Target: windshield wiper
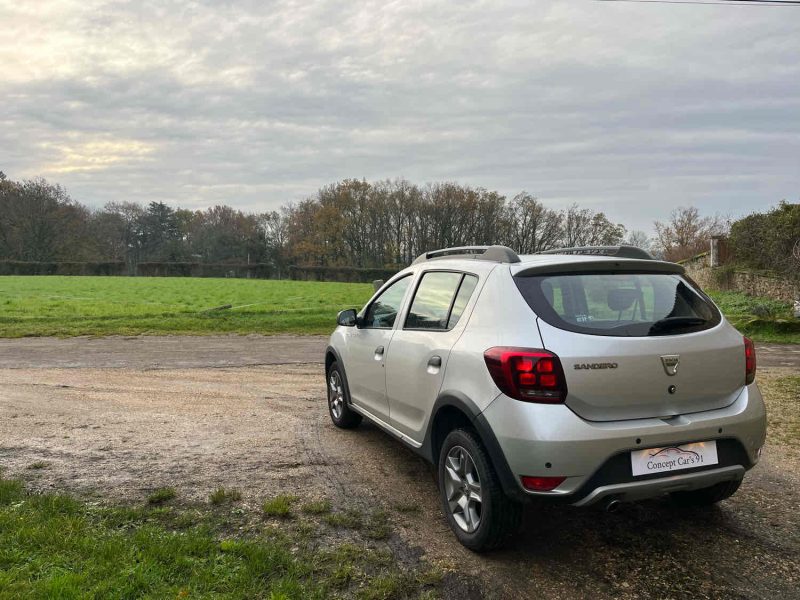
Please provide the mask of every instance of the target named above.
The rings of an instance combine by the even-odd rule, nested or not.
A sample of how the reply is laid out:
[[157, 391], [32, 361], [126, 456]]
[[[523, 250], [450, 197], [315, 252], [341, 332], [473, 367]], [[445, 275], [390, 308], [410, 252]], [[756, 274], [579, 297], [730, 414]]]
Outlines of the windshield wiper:
[[702, 325], [708, 322], [706, 319], [699, 317], [668, 317], [655, 322], [649, 329], [648, 334], [652, 335], [652, 334], [666, 331], [672, 329]]

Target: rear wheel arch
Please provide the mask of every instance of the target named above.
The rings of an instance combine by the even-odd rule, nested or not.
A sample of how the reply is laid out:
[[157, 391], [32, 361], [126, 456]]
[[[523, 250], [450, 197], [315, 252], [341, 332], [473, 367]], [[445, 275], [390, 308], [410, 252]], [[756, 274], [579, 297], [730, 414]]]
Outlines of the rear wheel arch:
[[507, 495], [518, 501], [527, 500], [527, 496], [521, 489], [489, 424], [476, 404], [468, 397], [458, 392], [447, 392], [440, 395], [433, 407], [426, 436], [420, 453], [433, 464], [438, 464], [440, 450], [449, 433], [455, 429], [466, 428], [474, 432], [486, 450], [503, 489]]
[[445, 439], [451, 431], [461, 428], [470, 429], [477, 432], [473, 424], [473, 419], [465, 413], [463, 409], [453, 404], [448, 403], [441, 406], [433, 416], [430, 431], [430, 447], [432, 462], [436, 463], [440, 451]]

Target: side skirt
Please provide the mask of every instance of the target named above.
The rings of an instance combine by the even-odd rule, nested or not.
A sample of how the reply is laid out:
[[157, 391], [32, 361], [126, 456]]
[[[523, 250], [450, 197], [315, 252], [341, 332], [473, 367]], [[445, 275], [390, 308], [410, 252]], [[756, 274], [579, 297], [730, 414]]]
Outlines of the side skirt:
[[401, 432], [384, 421], [378, 418], [362, 407], [356, 405], [351, 402], [350, 407], [351, 408], [374, 423], [380, 428], [400, 440], [414, 450], [418, 450], [422, 447], [422, 443], [415, 442], [412, 438]]

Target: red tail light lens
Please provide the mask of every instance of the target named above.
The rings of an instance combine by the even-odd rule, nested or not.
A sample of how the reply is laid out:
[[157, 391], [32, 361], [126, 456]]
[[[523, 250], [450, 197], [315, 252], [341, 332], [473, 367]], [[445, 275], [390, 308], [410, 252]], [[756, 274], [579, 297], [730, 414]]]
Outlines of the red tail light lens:
[[564, 477], [541, 477], [521, 476], [521, 481], [524, 488], [533, 491], [551, 491], [560, 485], [566, 478]]
[[752, 340], [744, 336], [746, 368], [746, 384], [752, 384], [755, 378], [757, 365], [756, 352], [754, 344]]
[[567, 389], [564, 373], [559, 358], [554, 354], [544, 350], [507, 347], [494, 347], [485, 351], [484, 356], [487, 367], [495, 383], [502, 392], [512, 398], [528, 402], [556, 404], [565, 402]]

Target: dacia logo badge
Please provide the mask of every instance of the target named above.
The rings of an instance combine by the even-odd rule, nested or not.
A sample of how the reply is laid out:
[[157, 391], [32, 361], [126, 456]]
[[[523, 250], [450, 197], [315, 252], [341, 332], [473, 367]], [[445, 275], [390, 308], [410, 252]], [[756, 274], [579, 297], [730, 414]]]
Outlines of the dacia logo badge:
[[676, 375], [678, 368], [680, 359], [680, 355], [664, 355], [660, 357], [665, 371], [667, 375], [672, 376]]

